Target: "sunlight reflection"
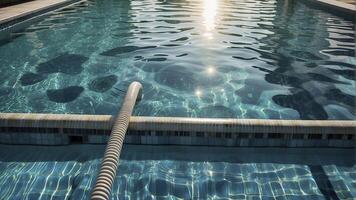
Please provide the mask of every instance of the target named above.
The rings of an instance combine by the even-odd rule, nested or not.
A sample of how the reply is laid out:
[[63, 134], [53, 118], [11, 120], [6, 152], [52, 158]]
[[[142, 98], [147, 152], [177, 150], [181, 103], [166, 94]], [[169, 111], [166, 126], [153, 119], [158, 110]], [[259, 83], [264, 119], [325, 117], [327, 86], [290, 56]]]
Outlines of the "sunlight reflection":
[[203, 92], [199, 89], [196, 89], [195, 94], [197, 97], [201, 97], [202, 93]]
[[213, 75], [215, 72], [216, 71], [214, 66], [208, 66], [206, 70], [206, 71], [209, 75]]
[[211, 178], [213, 176], [213, 172], [210, 170], [208, 170], [208, 174]]
[[217, 0], [203, 0], [203, 6], [204, 4], [203, 11], [203, 15], [204, 19], [203, 23], [206, 29], [206, 31], [204, 34], [207, 38], [212, 39], [213, 37], [211, 32], [215, 29], [216, 23], [215, 25], [215, 20], [217, 13]]

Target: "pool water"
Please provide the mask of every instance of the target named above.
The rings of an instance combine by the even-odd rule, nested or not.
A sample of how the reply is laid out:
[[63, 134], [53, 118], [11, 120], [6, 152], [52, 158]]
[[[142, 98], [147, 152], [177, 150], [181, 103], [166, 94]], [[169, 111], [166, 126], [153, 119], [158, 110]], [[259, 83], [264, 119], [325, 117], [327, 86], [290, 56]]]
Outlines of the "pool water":
[[[334, 199], [351, 200], [356, 198], [356, 169], [354, 153], [352, 149], [277, 149], [200, 147], [172, 146], [143, 146], [125, 145], [116, 177], [114, 183], [111, 199], [253, 199], [257, 200], [262, 199], [296, 199], [316, 199], [325, 200]], [[67, 199], [84, 200], [89, 198], [100, 164], [100, 158], [104, 150], [104, 145], [75, 145], [63, 147], [55, 147], [0, 145], [0, 199], [4, 200], [25, 199]], [[270, 156], [266, 157], [266, 151]]]
[[131, 81], [140, 81], [144, 87], [142, 101], [135, 107], [135, 115], [189, 117], [212, 117], [278, 119], [356, 119], [355, 106], [356, 87], [355, 76], [356, 61], [355, 54], [355, 26], [353, 22], [307, 5], [300, 1], [286, 0], [192, 0], [188, 1], [182, 0], [89, 0], [52, 13], [25, 29], [7, 35], [0, 33], [5, 39], [0, 42], [0, 112], [63, 113], [106, 114], [116, 114], [126, 89]]

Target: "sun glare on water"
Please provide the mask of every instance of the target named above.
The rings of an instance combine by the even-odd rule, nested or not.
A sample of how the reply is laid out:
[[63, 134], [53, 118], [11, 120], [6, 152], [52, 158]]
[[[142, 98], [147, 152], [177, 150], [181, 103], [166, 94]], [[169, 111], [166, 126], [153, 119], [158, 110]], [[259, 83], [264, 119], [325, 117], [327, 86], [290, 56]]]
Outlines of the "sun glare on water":
[[213, 38], [213, 34], [212, 33], [215, 28], [216, 24], [217, 6], [217, 0], [203, 0], [203, 23], [205, 27], [205, 31], [204, 35], [208, 38], [211, 39]]

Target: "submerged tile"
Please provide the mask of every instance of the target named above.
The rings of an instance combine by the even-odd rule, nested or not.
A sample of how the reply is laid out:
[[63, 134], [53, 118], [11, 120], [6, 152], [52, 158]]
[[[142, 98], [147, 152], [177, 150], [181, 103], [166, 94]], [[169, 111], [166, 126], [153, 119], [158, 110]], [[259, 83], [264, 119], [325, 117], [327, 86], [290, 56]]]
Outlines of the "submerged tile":
[[147, 49], [156, 48], [156, 46], [146, 46], [142, 47], [134, 46], [121, 46], [123, 47], [119, 47], [111, 49], [107, 51], [102, 52], [100, 55], [107, 56], [115, 56], [121, 54], [132, 52], [140, 50]]
[[105, 92], [113, 87], [118, 80], [118, 77], [115, 75], [107, 75], [109, 76], [99, 77], [91, 81], [88, 86], [90, 90], [101, 93]]
[[59, 103], [67, 103], [73, 101], [80, 96], [80, 95], [84, 90], [84, 88], [79, 86], [71, 86], [61, 89], [59, 89], [47, 90], [47, 96], [51, 101]]
[[23, 74], [20, 79], [20, 82], [22, 86], [26, 86], [35, 84], [44, 80], [47, 78], [45, 75], [33, 73], [32, 72], [28, 72], [28, 73]]
[[9, 95], [11, 92], [12, 94], [12, 92], [14, 89], [10, 87], [4, 87], [0, 88], [0, 97], [3, 96]]
[[88, 60], [88, 58], [84, 56], [76, 54], [70, 54], [66, 53], [61, 55], [46, 62], [42, 63], [40, 63], [37, 67], [37, 72], [40, 73], [44, 74], [57, 73], [62, 73], [71, 75], [75, 75], [81, 73], [83, 69], [82, 64]]
[[316, 119], [320, 120], [324, 119], [328, 119], [328, 115], [324, 109], [323, 106], [318, 103], [314, 100], [313, 96], [309, 94], [310, 93], [304, 90], [297, 89], [292, 91], [293, 95], [276, 95], [272, 98], [275, 103], [281, 106], [291, 108], [295, 110], [300, 114], [300, 118], [303, 119]]

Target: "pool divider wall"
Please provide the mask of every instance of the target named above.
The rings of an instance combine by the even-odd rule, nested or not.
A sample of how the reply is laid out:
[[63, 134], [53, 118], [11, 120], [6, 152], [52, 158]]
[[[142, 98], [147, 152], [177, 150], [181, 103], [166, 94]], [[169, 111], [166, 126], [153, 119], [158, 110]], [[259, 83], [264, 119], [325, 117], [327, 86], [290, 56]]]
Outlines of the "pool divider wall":
[[[351, 148], [355, 147], [356, 121], [322, 120], [281, 120], [247, 119], [218, 119], [196, 118], [156, 117], [130, 117], [129, 130], [125, 138], [125, 143], [129, 144], [186, 145], [226, 146], [263, 147], [340, 147]], [[113, 116], [109, 115], [80, 115], [58, 114], [46, 114], [2, 113], [0, 116], [0, 143], [11, 144], [61, 145], [76, 143], [103, 144], [107, 142], [111, 129], [113, 121]]]

